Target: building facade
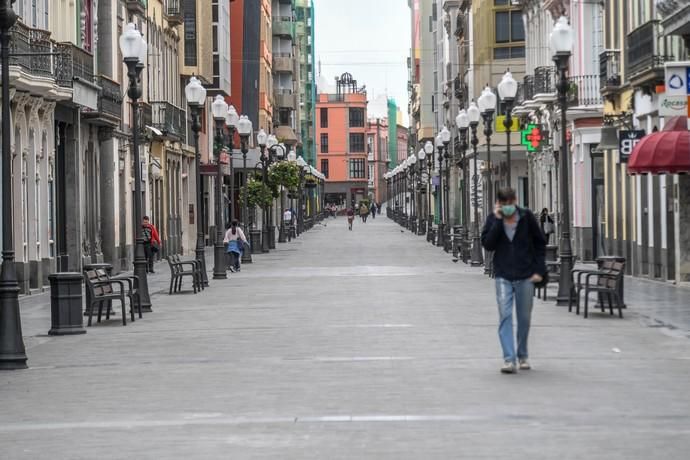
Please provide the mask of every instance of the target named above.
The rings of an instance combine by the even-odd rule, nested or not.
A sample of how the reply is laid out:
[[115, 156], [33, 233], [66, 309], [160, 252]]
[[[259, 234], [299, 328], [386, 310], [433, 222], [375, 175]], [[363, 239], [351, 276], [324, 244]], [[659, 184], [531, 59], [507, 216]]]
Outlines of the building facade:
[[316, 140], [318, 152], [317, 159], [319, 171], [326, 176], [325, 193], [325, 202], [345, 206], [353, 206], [369, 196], [368, 189], [368, 157], [366, 144], [367, 140], [367, 93], [348, 72], [336, 78], [334, 93], [319, 93], [316, 106], [317, 114]]

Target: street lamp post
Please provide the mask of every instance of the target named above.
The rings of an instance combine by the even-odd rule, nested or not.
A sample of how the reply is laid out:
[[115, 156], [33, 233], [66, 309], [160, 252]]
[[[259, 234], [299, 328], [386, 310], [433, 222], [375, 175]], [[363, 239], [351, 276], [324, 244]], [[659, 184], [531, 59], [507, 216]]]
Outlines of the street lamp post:
[[191, 112], [192, 122], [191, 128], [194, 136], [195, 156], [196, 180], [196, 205], [197, 211], [196, 215], [197, 237], [195, 252], [196, 259], [200, 264], [202, 268], [202, 281], [205, 286], [208, 286], [208, 279], [205, 258], [205, 242], [203, 226], [204, 220], [202, 214], [202, 177], [200, 167], [200, 162], [199, 135], [201, 128], [200, 117], [200, 113], [206, 100], [206, 90], [195, 76], [192, 76], [189, 82], [185, 88], [185, 95]]
[[139, 135], [138, 102], [142, 95], [141, 75], [145, 65], [147, 54], [147, 45], [142, 35], [136, 28], [133, 23], [128, 23], [119, 39], [119, 45], [128, 71], [129, 87], [127, 93], [131, 101], [132, 109], [132, 146], [134, 157], [134, 180], [135, 188], [134, 209], [135, 246], [134, 259], [134, 274], [138, 279], [138, 291], [140, 295], [142, 312], [152, 312], [152, 307], [148, 287], [147, 270], [148, 262], [145, 255], [142, 219], [142, 202], [143, 198], [141, 186], [142, 179], [141, 164], [139, 148]]
[[235, 170], [233, 161], [234, 145], [234, 137], [240, 118], [234, 106], [229, 104], [225, 118], [226, 126], [228, 131], [227, 144], [229, 158], [230, 176], [230, 187], [229, 200], [230, 204], [229, 208], [230, 212], [228, 222], [229, 224], [235, 217], [235, 183], [234, 185]]
[[298, 198], [297, 233], [298, 235], [304, 232], [304, 215], [306, 188], [305, 180], [306, 176], [310, 171], [310, 168], [308, 164], [301, 155], [297, 158], [297, 163], [300, 168], [300, 187], [298, 193]]
[[452, 229], [450, 219], [449, 195], [450, 185], [450, 169], [449, 167], [450, 151], [451, 132], [444, 126], [441, 131], [441, 136], [444, 147], [444, 152], [443, 157], [444, 163], [444, 175], [445, 173], [443, 188], [443, 203], [444, 209], [443, 213], [444, 219], [444, 232], [442, 241], [444, 249], [447, 249], [447, 245], [450, 240], [450, 233]]
[[459, 133], [461, 145], [461, 163], [463, 179], [462, 201], [463, 239], [463, 247], [461, 254], [463, 262], [467, 263], [468, 259], [467, 249], [470, 243], [469, 223], [470, 219], [469, 212], [469, 176], [467, 156], [466, 155], [468, 147], [468, 133], [470, 122], [466, 111], [462, 108], [459, 112], [456, 118], [456, 124]]
[[487, 158], [487, 186], [486, 201], [487, 205], [486, 212], [491, 212], [493, 203], [492, 167], [491, 160], [491, 137], [493, 133], [492, 129], [493, 119], [497, 104], [496, 95], [487, 84], [478, 100], [478, 106], [483, 120], [484, 130], [484, 134], [486, 138]]
[[477, 166], [478, 162], [477, 146], [478, 144], [477, 129], [481, 115], [478, 107], [473, 100], [470, 105], [467, 111], [467, 115], [470, 123], [471, 137], [471, 143], [473, 151], [473, 170], [474, 204], [473, 202], [474, 213], [473, 236], [473, 241], [471, 261], [471, 266], [479, 266], [483, 265], [483, 257], [480, 239], [479, 221], [480, 217], [479, 210], [479, 197], [478, 193], [479, 183], [479, 179]]
[[423, 148], [426, 157], [427, 175], [427, 201], [426, 205], [427, 217], [427, 240], [430, 241], [433, 227], [433, 222], [434, 218], [432, 212], [431, 204], [432, 186], [432, 172], [434, 160], [434, 144], [430, 141], [426, 141]]
[[436, 195], [439, 206], [435, 206], [435, 210], [438, 210], [438, 219], [439, 223], [437, 227], [438, 231], [437, 238], [435, 244], [441, 247], [442, 243], [441, 239], [443, 231], [443, 190], [443, 174], [442, 170], [443, 164], [443, 142], [440, 133], [438, 133], [435, 140], [437, 154], [439, 186]]
[[228, 112], [228, 105], [224, 100], [223, 96], [217, 95], [212, 105], [212, 112], [214, 119], [216, 132], [215, 135], [215, 144], [217, 168], [216, 175], [215, 204], [215, 217], [216, 235], [214, 249], [214, 266], [213, 279], [227, 279], [224, 244], [223, 207], [222, 195], [223, 175], [221, 164], [221, 154], [224, 142], [223, 126], [226, 121], [226, 116]]
[[426, 167], [425, 163], [426, 159], [426, 152], [422, 147], [418, 152], [417, 156], [419, 163], [417, 182], [420, 197], [417, 198], [418, 209], [417, 214], [418, 218], [416, 235], [422, 235], [426, 233], [424, 216], [426, 215], [426, 211], [424, 208], [424, 196], [427, 192], [425, 183], [424, 182], [424, 175]]
[[[485, 204], [485, 212], [488, 213], [492, 212], [493, 200], [493, 187], [492, 174], [491, 151], [491, 137], [493, 133], [492, 126], [494, 114], [496, 107], [496, 95], [487, 84], [478, 100], [478, 106], [482, 116], [484, 128], [484, 133], [486, 140], [487, 156], [486, 169], [486, 179]], [[493, 262], [493, 256], [491, 252], [487, 251], [485, 261], [485, 274], [490, 274]]]
[[506, 71], [501, 81], [498, 85], [498, 89], [499, 95], [505, 106], [505, 113], [504, 126], [506, 130], [507, 141], [506, 148], [507, 178], [507, 186], [512, 187], [511, 172], [511, 131], [513, 122], [512, 115], [512, 110], [518, 87], [517, 82], [514, 80], [510, 71]]
[[[285, 146], [279, 143], [275, 135], [271, 134], [264, 139], [259, 139], [260, 154], [260, 162], [262, 166], [262, 179], [264, 184], [268, 184], [268, 167], [276, 160], [281, 161], [285, 155]], [[272, 211], [269, 206], [264, 209], [264, 214], [262, 230], [262, 252], [269, 252], [273, 245], [268, 241], [273, 233], [269, 227], [273, 226], [271, 218]]]
[[[243, 161], [243, 184], [246, 188], [247, 180], [247, 157], [249, 146], [249, 139], [253, 132], [253, 126], [251, 120], [245, 115], [241, 115], [237, 124], [237, 130], [240, 137], [240, 145]], [[248, 199], [248, 194], [244, 193], [241, 216], [242, 224], [246, 233], [249, 233], [249, 222]], [[242, 263], [253, 263], [251, 249], [242, 252]]]
[[13, 208], [11, 162], [12, 156], [11, 150], [10, 97], [9, 85], [10, 81], [9, 75], [10, 29], [16, 21], [17, 17], [11, 6], [10, 0], [0, 0], [0, 29], [2, 84], [2, 201], [3, 232], [2, 263], [0, 270], [0, 370], [14, 370], [27, 368], [27, 358], [23, 340], [18, 296], [19, 288], [15, 264], [15, 257], [12, 232], [13, 224]]
[[416, 179], [417, 170], [416, 165], [417, 161], [417, 157], [413, 152], [412, 155], [408, 158], [411, 183], [410, 213], [410, 217], [408, 222], [408, 226], [411, 231], [416, 234], [417, 230], [417, 211], [416, 202], [417, 198]]
[[571, 272], [573, 265], [573, 258], [570, 233], [569, 173], [569, 165], [566, 122], [568, 81], [567, 77], [570, 57], [573, 44], [573, 35], [572, 30], [565, 17], [561, 16], [556, 23], [551, 34], [551, 46], [554, 53], [553, 59], [556, 64], [559, 75], [559, 80], [557, 85], [558, 97], [560, 108], [560, 127], [561, 131], [560, 162], [561, 207], [560, 250], [560, 274], [557, 301], [557, 305], [563, 306], [568, 304], [572, 295]]

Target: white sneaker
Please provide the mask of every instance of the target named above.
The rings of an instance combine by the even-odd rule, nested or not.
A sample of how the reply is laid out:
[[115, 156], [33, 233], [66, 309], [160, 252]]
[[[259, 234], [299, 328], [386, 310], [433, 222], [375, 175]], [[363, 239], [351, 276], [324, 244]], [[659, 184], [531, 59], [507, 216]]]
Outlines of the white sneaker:
[[522, 370], [530, 370], [531, 368], [531, 366], [527, 359], [520, 359], [519, 362], [519, 369]]
[[508, 361], [507, 360], [501, 368], [501, 373], [506, 374], [513, 374], [517, 372], [516, 368], [515, 363]]

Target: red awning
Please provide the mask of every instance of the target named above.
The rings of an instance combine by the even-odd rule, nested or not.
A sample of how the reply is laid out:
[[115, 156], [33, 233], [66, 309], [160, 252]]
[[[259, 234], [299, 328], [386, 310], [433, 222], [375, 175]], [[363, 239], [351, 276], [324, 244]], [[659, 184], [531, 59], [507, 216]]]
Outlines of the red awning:
[[631, 154], [628, 164], [628, 174], [669, 174], [690, 173], [690, 133], [686, 127], [686, 119], [681, 123], [669, 123], [663, 131], [653, 133], [645, 137], [636, 145]]

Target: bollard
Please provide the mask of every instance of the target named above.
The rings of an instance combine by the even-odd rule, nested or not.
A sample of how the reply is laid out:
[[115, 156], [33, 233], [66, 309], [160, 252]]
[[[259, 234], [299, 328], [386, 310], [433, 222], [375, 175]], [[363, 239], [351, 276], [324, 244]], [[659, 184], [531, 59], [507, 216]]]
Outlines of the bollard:
[[51, 328], [48, 333], [50, 336], [83, 334], [87, 332], [83, 327], [82, 306], [82, 290], [83, 276], [79, 273], [67, 273], [56, 273], [49, 275], [49, 279], [51, 288]]

